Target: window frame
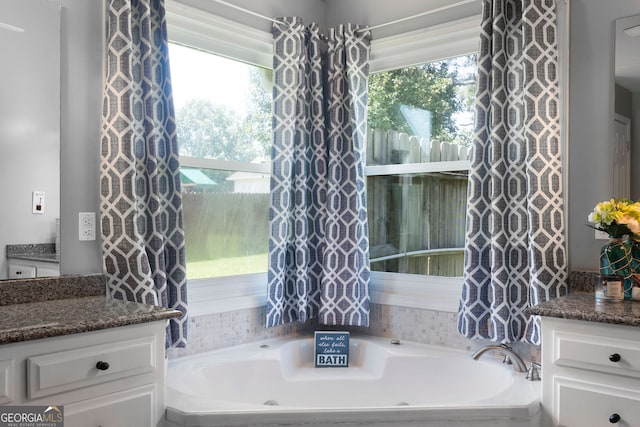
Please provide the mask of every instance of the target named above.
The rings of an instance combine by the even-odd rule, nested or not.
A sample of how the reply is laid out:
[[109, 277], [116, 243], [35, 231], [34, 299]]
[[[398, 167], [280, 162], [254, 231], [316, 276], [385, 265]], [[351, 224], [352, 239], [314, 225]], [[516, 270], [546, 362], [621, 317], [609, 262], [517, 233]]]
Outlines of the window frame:
[[[165, 3], [169, 38], [172, 42], [203, 49], [228, 58], [267, 68], [272, 69], [272, 33], [252, 28], [172, 0]], [[371, 44], [370, 73], [380, 72], [473, 53], [477, 51], [481, 15], [472, 16], [405, 33], [373, 40]], [[383, 272], [371, 272], [370, 294], [372, 303], [384, 304], [446, 312], [456, 312], [458, 308], [462, 278]], [[266, 305], [267, 272], [243, 275], [188, 280], [190, 315], [197, 316], [260, 307]], [[469, 169], [469, 161], [456, 161], [398, 165], [366, 166], [365, 175], [385, 175]], [[266, 164], [251, 164], [181, 156], [180, 161], [182, 166], [229, 170], [230, 166], [246, 172], [270, 173], [270, 166]]]

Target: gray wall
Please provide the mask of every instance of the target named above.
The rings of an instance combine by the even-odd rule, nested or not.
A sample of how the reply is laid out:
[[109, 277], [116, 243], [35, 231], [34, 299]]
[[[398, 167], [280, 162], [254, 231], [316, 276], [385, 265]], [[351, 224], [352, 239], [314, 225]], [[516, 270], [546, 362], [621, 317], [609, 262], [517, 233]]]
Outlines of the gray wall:
[[[55, 3], [45, 0], [26, 2], [19, 0], [4, 0], [0, 4], [0, 21], [24, 29], [23, 33], [0, 29], [0, 50], [2, 57], [0, 68], [0, 184], [0, 279], [8, 278], [8, 265], [5, 254], [5, 244], [55, 243], [56, 220], [60, 215], [60, 203], [59, 128], [60, 124], [59, 103], [60, 90], [59, 85], [59, 8]], [[44, 214], [32, 214], [32, 191], [45, 191]]]
[[[598, 201], [609, 198], [612, 191], [609, 142], [612, 135], [613, 93], [613, 49], [614, 19], [640, 13], [640, 2], [636, 0], [617, 0], [613, 2], [597, 0], [571, 0], [571, 47], [569, 189], [569, 243], [570, 265], [573, 270], [597, 269], [599, 249], [603, 242], [594, 240], [592, 230], [585, 226], [587, 215]], [[77, 241], [77, 213], [83, 210], [98, 211], [98, 154], [101, 86], [102, 22], [100, 1], [62, 0], [63, 10], [62, 63], [63, 94], [61, 163], [62, 170], [63, 269], [65, 273], [101, 272], [100, 252], [98, 242], [85, 243]], [[253, 2], [249, 0], [236, 0], [237, 3], [270, 16], [289, 15], [300, 12], [308, 23], [312, 20], [333, 25], [348, 21], [376, 24], [424, 10], [425, 2], [401, 0], [390, 2], [383, 0], [325, 0]], [[384, 30], [388, 33], [412, 29], [409, 23]], [[267, 30], [270, 24], [243, 17], [246, 23], [253, 23]], [[222, 15], [233, 16], [230, 11], [222, 11], [222, 6], [215, 5]], [[467, 14], [466, 8], [455, 13]], [[373, 36], [384, 35], [382, 29]]]
[[[450, 0], [432, 0], [428, 1], [406, 0], [391, 1], [387, 0], [326, 0], [326, 21], [328, 26], [336, 26], [343, 23], [350, 22], [372, 26], [389, 22], [422, 13], [428, 10], [435, 10], [457, 2]], [[481, 9], [481, 1], [477, 0], [476, 2], [448, 9], [415, 19], [373, 30], [372, 34], [374, 38], [384, 37], [399, 33], [415, 30], [426, 26], [479, 14]]]
[[[631, 165], [640, 165], [640, 93], [634, 93], [632, 96], [632, 130], [631, 134], [632, 139], [631, 146]], [[640, 200], [640, 167], [631, 167], [631, 196], [633, 200]]]
[[601, 1], [597, 0], [571, 0], [571, 53], [569, 164], [569, 237], [570, 265], [572, 270], [594, 270], [598, 268], [599, 251], [604, 241], [594, 239], [594, 231], [585, 226], [588, 214], [597, 202], [610, 198], [613, 191], [610, 142], [613, 134], [614, 86], [613, 79], [615, 19], [640, 13], [640, 0]]
[[[315, 22], [321, 26], [325, 25], [325, 0], [262, 0], [258, 1], [252, 0], [227, 0], [227, 2], [268, 17], [276, 18], [287, 16], [297, 16], [302, 17], [305, 23]], [[216, 3], [209, 0], [164, 0], [167, 2], [171, 1], [184, 4], [195, 7], [228, 19], [265, 31], [271, 31], [272, 23], [268, 21], [234, 9], [228, 6]]]
[[99, 212], [99, 193], [98, 180], [102, 79], [103, 35], [102, 1], [61, 0], [62, 9], [61, 72], [61, 224], [61, 269], [63, 274], [81, 274], [102, 272], [102, 265], [99, 241], [78, 241], [78, 212]]

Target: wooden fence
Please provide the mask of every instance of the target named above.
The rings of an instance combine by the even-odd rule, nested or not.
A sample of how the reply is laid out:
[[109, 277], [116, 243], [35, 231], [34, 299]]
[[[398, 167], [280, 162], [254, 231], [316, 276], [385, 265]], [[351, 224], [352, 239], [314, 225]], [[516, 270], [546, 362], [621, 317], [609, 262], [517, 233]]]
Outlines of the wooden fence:
[[[417, 174], [368, 176], [367, 192], [371, 261], [372, 270], [448, 276], [462, 275], [467, 187], [466, 170]], [[183, 197], [187, 251], [187, 258], [191, 261], [264, 253], [268, 247], [268, 229], [269, 193], [184, 193]], [[376, 130], [369, 133], [367, 151], [368, 165], [467, 160], [468, 153], [465, 147], [454, 144], [433, 142], [393, 131], [385, 132]]]
[[464, 144], [441, 142], [394, 131], [385, 131], [381, 129], [375, 129], [368, 132], [366, 153], [367, 157], [367, 165], [375, 165], [436, 162], [441, 161], [469, 160], [469, 150]]
[[[467, 170], [414, 174], [369, 176], [367, 184], [367, 198], [369, 226], [371, 266], [372, 270], [444, 276], [461, 276], [463, 269], [463, 250], [465, 234], [467, 188]], [[468, 160], [469, 150], [463, 145], [433, 141], [393, 131], [374, 130], [368, 134], [367, 165], [381, 165]]]
[[265, 193], [183, 193], [186, 252], [188, 261], [200, 261], [213, 259], [251, 255], [268, 252], [268, 234], [269, 194]]

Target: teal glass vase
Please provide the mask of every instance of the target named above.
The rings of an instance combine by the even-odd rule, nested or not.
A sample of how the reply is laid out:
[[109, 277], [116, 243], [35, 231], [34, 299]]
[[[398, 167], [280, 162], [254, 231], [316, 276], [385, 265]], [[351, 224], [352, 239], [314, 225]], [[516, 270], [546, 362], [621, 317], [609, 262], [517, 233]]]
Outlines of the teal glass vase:
[[624, 298], [627, 300], [631, 298], [633, 284], [632, 277], [632, 244], [627, 240], [620, 238], [612, 237], [609, 242], [602, 247], [600, 255], [600, 275], [614, 275], [621, 276], [623, 280]]
[[629, 240], [631, 247], [631, 265], [632, 273], [636, 274], [640, 274], [640, 241], [636, 238], [630, 238]]

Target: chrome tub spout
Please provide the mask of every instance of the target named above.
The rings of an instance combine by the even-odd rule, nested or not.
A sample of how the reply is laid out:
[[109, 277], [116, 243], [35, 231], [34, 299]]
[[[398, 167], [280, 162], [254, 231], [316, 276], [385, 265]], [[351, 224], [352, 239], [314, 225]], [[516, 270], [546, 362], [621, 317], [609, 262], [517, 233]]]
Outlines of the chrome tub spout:
[[497, 350], [505, 355], [505, 363], [512, 363], [515, 372], [527, 372], [527, 368], [526, 365], [519, 355], [514, 352], [513, 349], [505, 344], [495, 344], [493, 345], [488, 345], [479, 349], [472, 354], [472, 359], [477, 360], [486, 352], [492, 350]]

